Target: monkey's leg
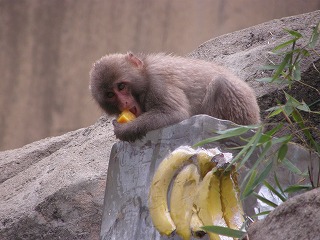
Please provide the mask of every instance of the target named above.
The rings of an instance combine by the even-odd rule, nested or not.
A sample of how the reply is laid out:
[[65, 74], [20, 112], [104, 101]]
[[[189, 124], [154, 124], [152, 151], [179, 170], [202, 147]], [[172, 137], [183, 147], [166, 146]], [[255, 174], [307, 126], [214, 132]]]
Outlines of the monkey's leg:
[[236, 79], [234, 82], [229, 80], [222, 76], [219, 76], [211, 81], [207, 88], [206, 94], [203, 101], [202, 108], [204, 113], [221, 119], [229, 120], [241, 125], [247, 125], [254, 124], [259, 122], [259, 116], [256, 115], [259, 114], [259, 110], [257, 106], [255, 96], [252, 96], [252, 91], [248, 85], [240, 80]]

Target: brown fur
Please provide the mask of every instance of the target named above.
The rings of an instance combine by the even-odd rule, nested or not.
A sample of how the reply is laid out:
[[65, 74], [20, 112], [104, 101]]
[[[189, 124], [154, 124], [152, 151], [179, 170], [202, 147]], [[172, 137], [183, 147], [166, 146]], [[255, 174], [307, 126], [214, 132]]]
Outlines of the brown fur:
[[[108, 55], [95, 62], [90, 74], [90, 86], [93, 97], [105, 112], [111, 115], [119, 114], [125, 108], [136, 108], [138, 116], [136, 120], [125, 124], [114, 123], [116, 137], [122, 140], [132, 141], [143, 136], [149, 131], [176, 123], [197, 114], [207, 114], [222, 119], [230, 120], [241, 125], [256, 124], [260, 122], [259, 109], [254, 92], [246, 83], [238, 78], [223, 67], [204, 61], [171, 56], [162, 54], [136, 56], [130, 53]], [[115, 91], [118, 99], [111, 101], [105, 97], [107, 91]], [[124, 82], [126, 86], [125, 90], [116, 92], [117, 85]]]

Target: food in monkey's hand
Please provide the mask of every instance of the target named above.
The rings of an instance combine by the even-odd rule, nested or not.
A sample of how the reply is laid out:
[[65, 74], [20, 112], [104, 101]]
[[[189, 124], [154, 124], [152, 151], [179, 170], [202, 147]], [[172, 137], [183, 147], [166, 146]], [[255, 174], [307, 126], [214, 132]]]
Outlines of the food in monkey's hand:
[[202, 229], [203, 226], [210, 226], [215, 225], [239, 230], [245, 221], [244, 214], [239, 196], [240, 195], [238, 184], [236, 166], [234, 165], [228, 166], [232, 159], [232, 153], [222, 153], [216, 148], [207, 150], [205, 149], [193, 149], [187, 146], [183, 146], [176, 149], [161, 162], [158, 167], [151, 182], [148, 201], [149, 211], [153, 224], [160, 234], [170, 236], [177, 234], [184, 240], [188, 240], [192, 237], [201, 237], [205, 235], [214, 240], [231, 239]]
[[123, 110], [117, 119], [117, 122], [120, 123], [126, 123], [131, 121], [135, 119], [136, 117], [133, 113], [128, 110], [124, 110], [124, 112]]

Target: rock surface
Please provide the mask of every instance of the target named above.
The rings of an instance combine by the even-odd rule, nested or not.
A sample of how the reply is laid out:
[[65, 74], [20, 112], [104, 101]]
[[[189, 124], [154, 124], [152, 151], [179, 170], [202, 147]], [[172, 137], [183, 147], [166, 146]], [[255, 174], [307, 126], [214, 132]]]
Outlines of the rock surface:
[[252, 224], [248, 230], [249, 240], [284, 240], [293, 239], [316, 240], [320, 240], [319, 228], [320, 230], [320, 190], [319, 188], [292, 198], [283, 203], [272, 212], [263, 220]]
[[[98, 239], [102, 212], [102, 207], [109, 156], [114, 140], [111, 121], [103, 116], [95, 125], [57, 137], [45, 139], [25, 146], [19, 149], [0, 152], [0, 239]], [[312, 30], [311, 26], [320, 18], [320, 10], [312, 13], [276, 20], [216, 38], [205, 43], [189, 56], [218, 61], [230, 67], [234, 72], [254, 86], [259, 97], [274, 89], [267, 89], [264, 84], [252, 81], [263, 76], [258, 68], [266, 62], [268, 51], [288, 37], [281, 29], [286, 28], [297, 30], [308, 36]], [[302, 70], [306, 71], [312, 62], [305, 62]], [[257, 227], [253, 233], [259, 237]]]

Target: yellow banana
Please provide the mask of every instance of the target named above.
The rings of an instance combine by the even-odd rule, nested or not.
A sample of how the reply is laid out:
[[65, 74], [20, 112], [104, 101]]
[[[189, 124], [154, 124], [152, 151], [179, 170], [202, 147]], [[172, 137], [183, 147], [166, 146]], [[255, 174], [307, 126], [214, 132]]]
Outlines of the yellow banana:
[[162, 161], [154, 175], [150, 188], [149, 195], [149, 210], [151, 218], [156, 229], [162, 234], [169, 236], [176, 228], [174, 223], [171, 218], [168, 208], [167, 199], [168, 188], [173, 177], [178, 169], [180, 169], [186, 162], [191, 161], [190, 158], [194, 154], [194, 150], [191, 148], [178, 148]]
[[237, 177], [236, 173], [233, 168], [231, 171], [229, 171], [222, 173], [221, 180], [221, 197], [222, 205], [224, 216], [224, 218], [229, 228], [239, 230], [242, 225], [244, 222], [244, 214], [239, 196], [239, 191], [237, 181]]
[[193, 211], [190, 222], [190, 228], [192, 236], [193, 236], [197, 238], [201, 238], [207, 233], [200, 227], [204, 226], [203, 222], [200, 219], [197, 213], [195, 208], [193, 206]]
[[197, 156], [197, 161], [199, 168], [201, 178], [202, 178], [211, 170], [216, 166], [216, 163], [211, 161], [211, 160], [215, 154], [210, 154], [212, 153], [202, 149], [198, 151]]
[[[199, 217], [205, 226], [211, 226], [213, 225], [226, 227], [227, 226], [223, 216], [221, 201], [220, 197], [220, 178], [213, 172], [217, 169], [213, 169], [213, 170], [207, 173], [200, 184], [199, 183], [197, 198], [196, 196], [195, 203]], [[209, 232], [208, 233], [211, 240], [230, 239], [230, 238], [221, 237], [217, 234]]]
[[185, 240], [189, 240], [191, 236], [190, 225], [190, 221], [192, 214], [192, 209], [194, 198], [196, 194], [196, 190], [198, 186], [200, 176], [197, 167], [193, 164], [189, 164], [181, 170], [175, 179], [171, 190], [170, 205], [170, 214], [172, 219], [176, 226], [176, 233], [180, 236]]

